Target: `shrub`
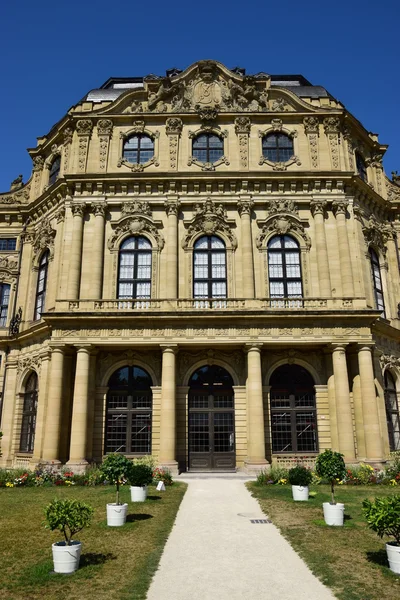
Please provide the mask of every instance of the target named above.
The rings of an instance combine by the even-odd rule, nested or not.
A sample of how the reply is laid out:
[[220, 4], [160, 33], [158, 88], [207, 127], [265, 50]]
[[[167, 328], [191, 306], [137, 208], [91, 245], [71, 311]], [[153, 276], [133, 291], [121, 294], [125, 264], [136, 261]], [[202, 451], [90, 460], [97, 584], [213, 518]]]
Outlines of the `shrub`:
[[139, 464], [143, 464], [149, 466], [152, 470], [152, 471], [156, 468], [157, 464], [157, 460], [154, 456], [150, 455], [146, 455], [139, 458], [137, 458], [133, 459], [133, 463], [134, 465]]
[[293, 485], [307, 487], [311, 483], [312, 479], [312, 473], [310, 469], [302, 465], [297, 465], [289, 470], [288, 476], [290, 484]]
[[257, 476], [257, 484], [260, 485], [276, 484], [283, 485], [287, 483], [288, 477], [288, 471], [283, 467], [271, 465], [270, 469], [266, 469], [260, 472]]
[[334, 493], [334, 488], [335, 484], [343, 480], [346, 475], [346, 467], [343, 459], [343, 455], [330, 449], [327, 449], [317, 457], [315, 466], [317, 475], [322, 478], [328, 480], [331, 486], [331, 504], [336, 504]]
[[161, 467], [159, 467], [154, 469], [152, 475], [154, 484], [158, 484], [161, 480], [165, 485], [172, 485], [173, 481], [172, 475], [170, 471]]
[[128, 475], [128, 479], [131, 485], [131, 486], [140, 487], [151, 484], [153, 479], [153, 475], [151, 467], [145, 464], [132, 464]]
[[110, 483], [116, 486], [116, 503], [117, 505], [121, 504], [119, 494], [119, 488], [121, 484], [124, 484], [129, 477], [130, 470], [132, 469], [132, 461], [128, 459], [125, 455], [117, 453], [112, 453], [107, 455], [102, 464], [100, 469], [105, 479]]
[[372, 502], [366, 498], [363, 502], [363, 511], [370, 529], [376, 532], [381, 538], [385, 535], [393, 537], [398, 545], [400, 545], [400, 495], [395, 495], [377, 498]]
[[73, 536], [85, 527], [89, 526], [94, 511], [91, 506], [84, 502], [70, 499], [60, 500], [55, 499], [45, 509], [45, 514], [48, 525], [46, 526], [53, 531], [57, 529], [63, 532], [66, 545], [71, 545]]

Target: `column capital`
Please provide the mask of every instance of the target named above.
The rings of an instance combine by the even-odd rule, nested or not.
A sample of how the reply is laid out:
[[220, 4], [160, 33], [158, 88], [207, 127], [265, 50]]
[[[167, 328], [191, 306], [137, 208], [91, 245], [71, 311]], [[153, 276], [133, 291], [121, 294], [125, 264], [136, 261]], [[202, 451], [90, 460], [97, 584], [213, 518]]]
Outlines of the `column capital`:
[[346, 347], [350, 344], [346, 343], [331, 343], [329, 347], [331, 348], [332, 352], [339, 351], [347, 352], [346, 351]]
[[104, 203], [93, 203], [92, 206], [92, 210], [95, 216], [95, 217], [100, 216], [104, 218], [105, 217], [106, 209], [106, 204]]
[[169, 352], [175, 354], [179, 351], [179, 347], [178, 344], [161, 344], [159, 345], [162, 352], [162, 353]]
[[332, 203], [332, 208], [335, 215], [335, 216], [338, 214], [342, 214], [346, 215], [347, 209], [349, 203], [348, 200], [342, 199], [340, 200], [334, 200]]
[[72, 204], [71, 205], [71, 210], [74, 217], [77, 216], [81, 218], [83, 218], [86, 205], [83, 203], [74, 203]]
[[179, 199], [175, 199], [169, 198], [165, 201], [165, 204], [164, 204], [166, 212], [168, 216], [172, 215], [177, 216], [180, 208], [180, 203]]
[[249, 197], [245, 198], [242, 197], [238, 200], [237, 204], [238, 210], [240, 216], [245, 215], [250, 215], [252, 209], [254, 204], [253, 200]]
[[87, 344], [81, 343], [83, 344], [77, 343], [79, 344], [74, 344], [74, 347], [77, 351], [77, 353], [81, 352], [85, 352], [89, 354], [93, 351], [94, 347], [92, 344]]
[[67, 351], [66, 350], [66, 345], [61, 343], [53, 342], [51, 342], [49, 346], [50, 350], [52, 353], [56, 351], [63, 352]]
[[375, 342], [366, 342], [368, 343], [358, 342], [357, 345], [358, 351], [365, 350], [371, 352], [373, 352], [375, 344]]
[[245, 352], [255, 351], [259, 353], [261, 353], [261, 350], [264, 345], [265, 344], [257, 342], [253, 343], [250, 342], [246, 343], [244, 348]]
[[327, 202], [327, 200], [323, 199], [314, 199], [310, 201], [310, 206], [313, 217], [317, 214], [321, 214], [324, 215], [326, 210]]

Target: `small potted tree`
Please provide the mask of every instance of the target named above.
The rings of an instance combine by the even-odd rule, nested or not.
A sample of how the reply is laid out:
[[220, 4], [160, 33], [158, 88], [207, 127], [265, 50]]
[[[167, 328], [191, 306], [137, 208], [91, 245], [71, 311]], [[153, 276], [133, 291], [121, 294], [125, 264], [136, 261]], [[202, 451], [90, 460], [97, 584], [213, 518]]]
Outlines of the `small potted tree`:
[[329, 481], [331, 488], [331, 502], [327, 502], [323, 503], [323, 509], [325, 522], [329, 525], [342, 526], [344, 521], [344, 504], [336, 503], [334, 492], [335, 484], [344, 479], [346, 472], [345, 464], [343, 459], [343, 455], [330, 449], [327, 449], [317, 457], [315, 466], [317, 475], [320, 477]]
[[116, 485], [116, 503], [107, 503], [107, 524], [110, 526], [120, 526], [125, 525], [128, 505], [129, 504], [120, 502], [120, 496], [119, 489], [121, 484], [125, 483], [128, 479], [132, 463], [125, 455], [117, 453], [112, 453], [107, 455], [100, 468], [105, 479], [111, 484]]
[[64, 535], [65, 541], [56, 542], [52, 544], [54, 572], [59, 573], [72, 573], [78, 569], [80, 559], [82, 544], [81, 542], [73, 540], [73, 536], [89, 525], [94, 511], [92, 507], [85, 503], [77, 500], [69, 499], [62, 500], [57, 498], [49, 504], [45, 509], [45, 515], [47, 522], [46, 526], [53, 531], [58, 530], [62, 531]]
[[128, 478], [131, 485], [130, 492], [131, 490], [131, 498], [132, 502], [142, 502], [146, 500], [147, 496], [147, 486], [152, 483], [153, 476], [151, 466], [144, 464], [137, 463], [139, 464], [133, 464], [129, 472]]
[[400, 574], [400, 494], [390, 496], [377, 498], [372, 502], [366, 498], [363, 502], [363, 511], [367, 521], [369, 528], [376, 532], [381, 538], [385, 535], [394, 538], [394, 541], [386, 542], [386, 550], [390, 569], [396, 574]]
[[309, 487], [308, 487], [312, 480], [312, 475], [311, 470], [303, 465], [298, 464], [294, 468], [290, 469], [288, 475], [290, 484], [292, 485], [292, 492], [293, 500], [298, 501], [307, 501], [309, 497]]

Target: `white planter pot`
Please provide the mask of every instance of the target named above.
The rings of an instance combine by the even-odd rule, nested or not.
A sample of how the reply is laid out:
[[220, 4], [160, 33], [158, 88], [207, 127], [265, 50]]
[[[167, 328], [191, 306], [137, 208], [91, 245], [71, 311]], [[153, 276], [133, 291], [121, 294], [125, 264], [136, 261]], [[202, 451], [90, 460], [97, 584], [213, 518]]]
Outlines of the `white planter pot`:
[[296, 501], [307, 501], [309, 498], [309, 490], [308, 486], [304, 486], [292, 485], [292, 492], [293, 500]]
[[107, 526], [121, 526], [125, 524], [126, 520], [128, 505], [127, 503], [118, 505], [114, 503], [108, 503], [107, 506]]
[[143, 485], [145, 486], [132, 486], [130, 487], [131, 497], [131, 501], [134, 502], [143, 502], [146, 500], [147, 496], [147, 485]]
[[77, 541], [72, 541], [70, 547], [64, 542], [52, 543], [52, 552], [53, 556], [54, 572], [66, 574], [75, 572], [79, 567], [82, 544]]
[[396, 574], [400, 574], [400, 545], [397, 545], [396, 542], [386, 543], [386, 550], [389, 563], [390, 570]]
[[331, 504], [328, 502], [323, 503], [323, 508], [324, 518], [327, 525], [336, 526], [343, 526], [344, 518], [344, 504], [340, 503], [335, 504]]

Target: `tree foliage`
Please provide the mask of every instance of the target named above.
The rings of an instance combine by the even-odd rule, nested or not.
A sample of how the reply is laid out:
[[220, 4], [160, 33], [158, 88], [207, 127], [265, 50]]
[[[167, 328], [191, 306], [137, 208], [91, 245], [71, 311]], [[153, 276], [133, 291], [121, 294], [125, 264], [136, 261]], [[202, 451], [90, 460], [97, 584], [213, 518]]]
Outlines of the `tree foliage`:
[[66, 545], [71, 545], [73, 536], [85, 527], [89, 526], [94, 510], [91, 506], [84, 502], [71, 499], [62, 500], [56, 499], [45, 508], [45, 514], [48, 526], [52, 531], [57, 529], [63, 532]]

